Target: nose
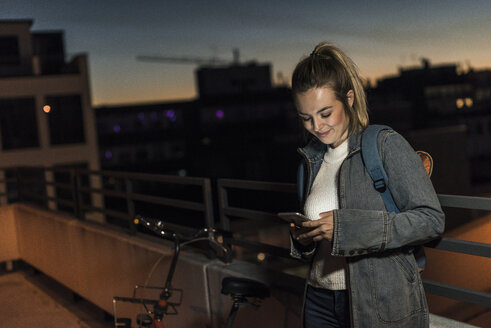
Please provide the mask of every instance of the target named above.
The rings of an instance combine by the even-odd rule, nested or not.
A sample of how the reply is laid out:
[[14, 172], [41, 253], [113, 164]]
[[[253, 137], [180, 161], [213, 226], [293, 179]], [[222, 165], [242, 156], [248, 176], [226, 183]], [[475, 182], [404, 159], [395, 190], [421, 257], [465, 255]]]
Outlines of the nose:
[[319, 119], [314, 119], [313, 117], [312, 122], [312, 127], [314, 131], [315, 132], [321, 131], [320, 130], [322, 125]]

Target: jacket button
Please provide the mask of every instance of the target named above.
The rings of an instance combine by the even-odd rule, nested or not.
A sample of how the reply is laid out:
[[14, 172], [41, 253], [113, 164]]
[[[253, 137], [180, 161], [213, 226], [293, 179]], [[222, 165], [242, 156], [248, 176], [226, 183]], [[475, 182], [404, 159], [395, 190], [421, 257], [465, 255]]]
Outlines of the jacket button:
[[354, 250], [350, 250], [349, 253], [349, 255], [354, 255], [355, 253], [355, 251]]

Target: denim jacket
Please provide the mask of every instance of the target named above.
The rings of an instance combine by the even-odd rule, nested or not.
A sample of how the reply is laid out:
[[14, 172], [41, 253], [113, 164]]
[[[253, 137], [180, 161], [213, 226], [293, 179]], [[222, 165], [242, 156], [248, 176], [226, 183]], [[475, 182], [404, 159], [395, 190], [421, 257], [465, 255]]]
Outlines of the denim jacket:
[[[429, 327], [429, 319], [427, 303], [417, 265], [409, 246], [422, 244], [441, 235], [444, 229], [444, 215], [432, 184], [417, 154], [402, 136], [394, 131], [384, 130], [379, 135], [378, 140], [381, 158], [389, 180], [389, 188], [400, 213], [388, 213], [379, 192], [374, 189], [373, 182], [365, 168], [362, 160], [359, 135], [351, 135], [349, 141], [349, 153], [339, 169], [337, 181], [339, 200], [339, 209], [333, 211], [334, 225], [332, 244], [332, 255], [345, 257], [347, 262], [347, 282], [350, 299], [351, 327]], [[307, 195], [320, 168], [327, 146], [315, 139], [305, 147], [299, 150], [306, 162], [307, 173], [303, 184]], [[309, 251], [299, 249], [299, 244], [292, 242], [291, 255], [296, 258], [311, 259], [316, 249]]]

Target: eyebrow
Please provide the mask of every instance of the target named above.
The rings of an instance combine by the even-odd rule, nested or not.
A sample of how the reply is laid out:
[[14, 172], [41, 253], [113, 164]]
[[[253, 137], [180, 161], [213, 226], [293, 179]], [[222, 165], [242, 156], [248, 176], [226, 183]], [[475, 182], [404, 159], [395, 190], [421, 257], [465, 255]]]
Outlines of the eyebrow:
[[[319, 114], [327, 110], [332, 108], [334, 106], [327, 106], [325, 107], [324, 107], [320, 109], [315, 113], [318, 114]], [[299, 115], [310, 116], [309, 114], [304, 113], [297, 111], [297, 112]]]

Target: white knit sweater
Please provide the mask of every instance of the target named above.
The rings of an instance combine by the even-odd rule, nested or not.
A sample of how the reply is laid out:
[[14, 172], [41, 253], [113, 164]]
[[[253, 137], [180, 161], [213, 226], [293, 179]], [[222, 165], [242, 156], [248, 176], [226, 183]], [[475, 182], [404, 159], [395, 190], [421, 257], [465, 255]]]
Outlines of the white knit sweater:
[[[339, 207], [337, 185], [337, 174], [341, 164], [348, 154], [348, 140], [345, 140], [342, 144], [335, 148], [329, 148], [325, 154], [323, 162], [317, 175], [313, 183], [311, 191], [306, 200], [304, 211], [307, 217], [312, 220], [318, 220], [320, 213], [340, 208]], [[318, 245], [308, 280], [309, 284], [315, 287], [333, 290], [341, 290], [346, 289], [345, 269], [346, 263], [345, 258], [331, 256], [331, 243], [326, 240], [322, 240]]]

